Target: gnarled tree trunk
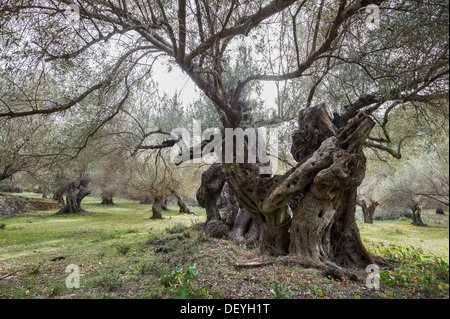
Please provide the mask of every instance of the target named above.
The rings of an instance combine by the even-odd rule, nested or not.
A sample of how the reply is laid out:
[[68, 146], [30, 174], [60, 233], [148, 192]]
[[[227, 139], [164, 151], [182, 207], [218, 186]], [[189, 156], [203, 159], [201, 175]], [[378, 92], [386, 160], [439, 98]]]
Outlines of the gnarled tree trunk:
[[81, 203], [84, 198], [90, 194], [90, 190], [89, 190], [88, 186], [91, 181], [86, 178], [81, 178], [76, 181], [69, 184], [67, 188], [66, 197], [66, 205], [59, 211], [55, 214], [72, 214], [84, 212], [81, 206]]
[[115, 205], [113, 199], [113, 197], [109, 195], [102, 195], [102, 200], [101, 205]]
[[[362, 148], [368, 135], [374, 126], [374, 122], [362, 112], [345, 127], [339, 130], [331, 123], [323, 105], [300, 111], [299, 120], [299, 128], [293, 135], [292, 154], [299, 164], [283, 176], [268, 177], [259, 174], [258, 166], [250, 164], [225, 163], [224, 168], [227, 181], [241, 204], [260, 225], [260, 243], [265, 250], [273, 254], [288, 254], [306, 266], [316, 267], [335, 274], [346, 274], [344, 267], [363, 267], [375, 261], [363, 246], [356, 223], [355, 214], [357, 188], [361, 183], [365, 175], [366, 161]], [[297, 197], [292, 219], [287, 212], [287, 207]]]
[[67, 193], [67, 188], [65, 187], [63, 188], [61, 188], [55, 191], [53, 195], [53, 200], [54, 200], [61, 204], [61, 205], [65, 205], [64, 195], [66, 191]]
[[197, 192], [196, 197], [198, 202], [200, 206], [206, 209], [207, 214], [207, 218], [206, 223], [212, 220], [219, 220], [221, 219], [218, 207], [217, 206], [217, 201], [221, 194], [223, 187], [225, 183], [225, 177], [222, 170], [222, 165], [217, 163], [212, 165], [209, 169], [202, 174], [202, 179], [201, 185]]
[[228, 184], [225, 181], [225, 176], [222, 164], [213, 164], [209, 169], [202, 174], [202, 183], [197, 193], [197, 198], [199, 205], [205, 208], [207, 213], [207, 220], [205, 224], [205, 232], [214, 237], [221, 238], [226, 236], [240, 243], [248, 243], [258, 241], [259, 235], [259, 226], [249, 213], [244, 208], [240, 206]]
[[106, 197], [102, 198], [101, 206], [102, 205], [115, 205], [113, 200], [114, 199], [109, 197]]

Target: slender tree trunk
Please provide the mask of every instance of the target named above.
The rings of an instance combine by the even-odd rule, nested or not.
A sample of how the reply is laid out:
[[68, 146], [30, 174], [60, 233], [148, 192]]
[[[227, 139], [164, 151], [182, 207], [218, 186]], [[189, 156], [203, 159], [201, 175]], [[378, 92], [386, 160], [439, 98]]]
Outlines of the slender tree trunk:
[[169, 211], [168, 206], [168, 201], [166, 198], [163, 202], [162, 206], [162, 210], [165, 211]]
[[155, 197], [154, 204], [153, 202], [152, 210], [153, 214], [152, 219], [163, 219], [162, 212], [162, 207], [163, 199], [159, 197]]
[[427, 226], [422, 220], [421, 215], [421, 209], [420, 205], [416, 204], [415, 203], [413, 207], [411, 207], [412, 211], [412, 220], [413, 218], [412, 225], [413, 225], [422, 227]]
[[176, 197], [178, 206], [179, 206], [179, 213], [182, 214], [194, 214], [188, 207], [184, 202], [180, 196], [174, 191], [172, 191], [172, 194]]

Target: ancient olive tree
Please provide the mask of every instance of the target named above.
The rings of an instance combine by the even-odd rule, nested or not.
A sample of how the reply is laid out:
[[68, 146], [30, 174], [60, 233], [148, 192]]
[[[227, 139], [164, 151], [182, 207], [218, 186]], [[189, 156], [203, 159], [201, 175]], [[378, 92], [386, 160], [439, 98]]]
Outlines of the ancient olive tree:
[[59, 187], [58, 191], [66, 198], [64, 207], [59, 210], [56, 214], [75, 214], [85, 212], [81, 206], [83, 199], [91, 193], [89, 186], [91, 179], [87, 176], [82, 176], [74, 180], [62, 179], [58, 180]]
[[121, 149], [117, 150], [112, 149], [106, 145], [103, 151], [109, 150], [108, 154], [103, 154], [93, 163], [91, 176], [93, 194], [101, 198], [101, 205], [114, 205], [114, 197], [119, 196], [126, 197], [128, 194], [127, 188], [131, 173], [128, 164], [130, 155], [122, 150]]
[[183, 196], [185, 192], [186, 184], [189, 180], [185, 172], [182, 172], [171, 163], [166, 150], [158, 150], [141, 154], [130, 160], [131, 164], [129, 168], [130, 172], [130, 177], [127, 188], [130, 197], [140, 200], [151, 199], [153, 216], [152, 219], [163, 219], [162, 213], [165, 203], [169, 197], [175, 197], [180, 214], [193, 214], [184, 201]]
[[[298, 129], [293, 133], [292, 154], [298, 164], [283, 176], [260, 175], [258, 163], [238, 163], [234, 160], [223, 163], [225, 179], [242, 207], [246, 209], [258, 225], [260, 243], [266, 250], [275, 254], [289, 254], [304, 264], [339, 273], [350, 267], [362, 267], [375, 261], [363, 246], [354, 218], [357, 190], [364, 177], [366, 164], [363, 147], [375, 148], [399, 155], [390, 145], [389, 135], [371, 136], [372, 129], [389, 121], [390, 111], [401, 106], [412, 108], [426, 107], [441, 109], [448, 97], [448, 1], [347, 0], [331, 1], [294, 0], [230, 1], [181, 0], [177, 1], [152, 0], [96, 1], [86, 0], [22, 1], [3, 1], [0, 7], [1, 27], [16, 40], [7, 43], [8, 67], [18, 67], [12, 57], [17, 48], [24, 54], [28, 54], [27, 63], [43, 63], [47, 73], [66, 67], [71, 76], [79, 76], [85, 80], [82, 86], [73, 86], [64, 96], [43, 108], [0, 106], [0, 117], [16, 117], [62, 112], [76, 107], [90, 96], [107, 96], [111, 86], [129, 88], [135, 79], [146, 76], [156, 59], [166, 57], [185, 72], [212, 103], [220, 119], [223, 130], [274, 124], [298, 118]], [[282, 87], [277, 110], [248, 103], [255, 83], [273, 82]], [[242, 73], [234, 74], [237, 47], [245, 47], [247, 54], [254, 57]], [[84, 61], [96, 58], [96, 53], [111, 62], [101, 68], [90, 68]], [[287, 213], [288, 203], [296, 197], [298, 203], [292, 217]], [[68, 4], [76, 7], [76, 19], [66, 13]], [[17, 39], [25, 25], [29, 41]], [[114, 50], [108, 51], [107, 42], [115, 45]]]

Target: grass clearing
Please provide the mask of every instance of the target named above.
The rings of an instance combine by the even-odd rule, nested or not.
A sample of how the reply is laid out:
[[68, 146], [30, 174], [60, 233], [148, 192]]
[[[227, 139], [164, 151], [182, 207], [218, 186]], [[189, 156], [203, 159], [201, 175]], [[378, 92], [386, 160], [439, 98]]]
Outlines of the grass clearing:
[[[259, 250], [238, 246], [229, 241], [213, 239], [198, 230], [196, 225], [205, 221], [206, 215], [203, 209], [194, 210], [196, 215], [180, 215], [176, 207], [171, 205], [169, 212], [164, 212], [164, 220], [151, 220], [151, 206], [125, 200], [116, 199], [114, 207], [101, 205], [99, 199], [89, 197], [82, 203], [87, 212], [79, 215], [57, 216], [50, 212], [1, 219], [0, 223], [5, 225], [0, 231], [0, 279], [0, 294], [0, 298], [337, 298], [448, 298], [448, 267], [448, 255], [449, 236], [447, 215], [423, 228], [411, 226], [409, 221], [390, 221], [376, 222], [372, 225], [359, 223], [363, 239], [369, 250], [380, 255], [388, 255], [397, 252], [404, 259], [402, 271], [387, 270], [381, 290], [373, 291], [366, 288], [363, 282], [339, 281], [324, 277], [313, 270], [294, 265], [286, 265], [272, 258], [273, 264], [257, 268], [236, 268], [229, 260], [251, 259], [259, 255]], [[81, 277], [79, 289], [70, 289], [65, 286], [67, 265], [79, 265]], [[421, 282], [413, 283], [418, 272], [433, 271]], [[426, 255], [436, 255], [445, 263], [438, 267], [438, 260], [426, 259]], [[418, 253], [405, 253], [410, 246], [418, 248]]]

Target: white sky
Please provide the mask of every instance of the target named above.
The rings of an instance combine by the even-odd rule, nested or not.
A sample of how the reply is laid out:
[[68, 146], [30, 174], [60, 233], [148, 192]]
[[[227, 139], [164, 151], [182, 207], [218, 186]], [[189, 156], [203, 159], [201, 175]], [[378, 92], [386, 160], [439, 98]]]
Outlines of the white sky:
[[[158, 84], [160, 91], [171, 95], [175, 92], [179, 93], [180, 99], [186, 107], [198, 99], [201, 94], [201, 92], [189, 77], [178, 67], [174, 66], [170, 72], [168, 72], [168, 68], [165, 63], [158, 63], [158, 60], [153, 67], [153, 75], [155, 80]], [[262, 91], [261, 98], [267, 107], [275, 108], [275, 100], [277, 95], [275, 83], [269, 82], [262, 82], [263, 91]]]

